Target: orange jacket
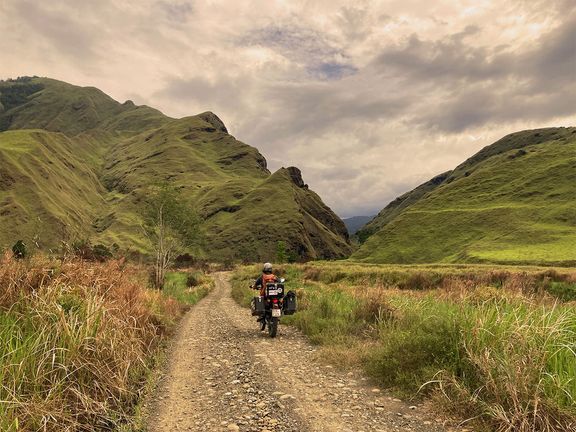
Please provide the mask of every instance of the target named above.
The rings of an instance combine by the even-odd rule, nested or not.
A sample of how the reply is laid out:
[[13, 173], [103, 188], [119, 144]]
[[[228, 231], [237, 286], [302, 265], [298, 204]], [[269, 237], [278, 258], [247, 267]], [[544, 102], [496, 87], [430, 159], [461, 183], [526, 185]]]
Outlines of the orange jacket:
[[263, 273], [256, 281], [256, 287], [260, 286], [260, 296], [264, 296], [265, 294], [266, 283], [273, 283], [277, 282], [277, 278], [273, 273], [269, 274]]

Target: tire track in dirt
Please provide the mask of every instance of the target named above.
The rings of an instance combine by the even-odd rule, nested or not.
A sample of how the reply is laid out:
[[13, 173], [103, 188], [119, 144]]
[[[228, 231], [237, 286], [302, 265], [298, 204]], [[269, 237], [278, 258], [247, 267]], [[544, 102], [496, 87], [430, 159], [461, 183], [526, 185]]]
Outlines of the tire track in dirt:
[[266, 332], [259, 332], [255, 318], [231, 299], [227, 273], [218, 273], [215, 289], [188, 312], [181, 324], [173, 346], [166, 373], [159, 384], [156, 397], [146, 421], [148, 430], [152, 432], [171, 431], [322, 432], [390, 432], [394, 431], [437, 432], [446, 430], [436, 421], [429, 419], [421, 407], [411, 408], [403, 402], [384, 395], [369, 386], [367, 380], [360, 371], [346, 373], [316, 360], [316, 349], [296, 328], [280, 325], [276, 339], [269, 338]]

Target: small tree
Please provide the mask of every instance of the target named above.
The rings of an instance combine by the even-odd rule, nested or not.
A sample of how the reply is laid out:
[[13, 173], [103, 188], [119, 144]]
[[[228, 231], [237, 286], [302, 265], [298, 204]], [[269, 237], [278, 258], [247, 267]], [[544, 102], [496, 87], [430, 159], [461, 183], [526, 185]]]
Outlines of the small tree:
[[13, 256], [17, 259], [22, 259], [26, 257], [27, 255], [27, 249], [25, 244], [22, 240], [18, 240], [13, 246], [12, 248]]
[[288, 254], [286, 248], [286, 243], [283, 241], [278, 241], [277, 243], [276, 258], [278, 263], [284, 263], [286, 262], [288, 258]]
[[199, 218], [190, 206], [185, 203], [176, 188], [167, 184], [162, 184], [154, 188], [147, 201], [143, 211], [143, 229], [153, 248], [155, 255], [154, 271], [152, 280], [155, 288], [162, 289], [164, 285], [166, 271], [178, 254], [198, 243], [199, 233]]

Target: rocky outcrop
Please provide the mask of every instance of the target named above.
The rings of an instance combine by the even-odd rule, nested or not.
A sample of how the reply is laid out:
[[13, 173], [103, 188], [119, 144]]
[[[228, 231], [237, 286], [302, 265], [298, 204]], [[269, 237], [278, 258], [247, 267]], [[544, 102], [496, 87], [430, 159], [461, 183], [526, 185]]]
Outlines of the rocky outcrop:
[[219, 117], [215, 114], [209, 111], [208, 111], [198, 115], [199, 118], [205, 121], [213, 126], [215, 130], [226, 133], [228, 133], [228, 131], [226, 127]]

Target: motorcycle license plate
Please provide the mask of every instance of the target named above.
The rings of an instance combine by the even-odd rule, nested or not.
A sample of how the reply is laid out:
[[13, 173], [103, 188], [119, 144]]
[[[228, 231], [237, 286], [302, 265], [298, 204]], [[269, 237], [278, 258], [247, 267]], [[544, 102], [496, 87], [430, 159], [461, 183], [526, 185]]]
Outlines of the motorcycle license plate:
[[272, 317], [280, 317], [281, 315], [281, 310], [279, 309], [272, 309]]

